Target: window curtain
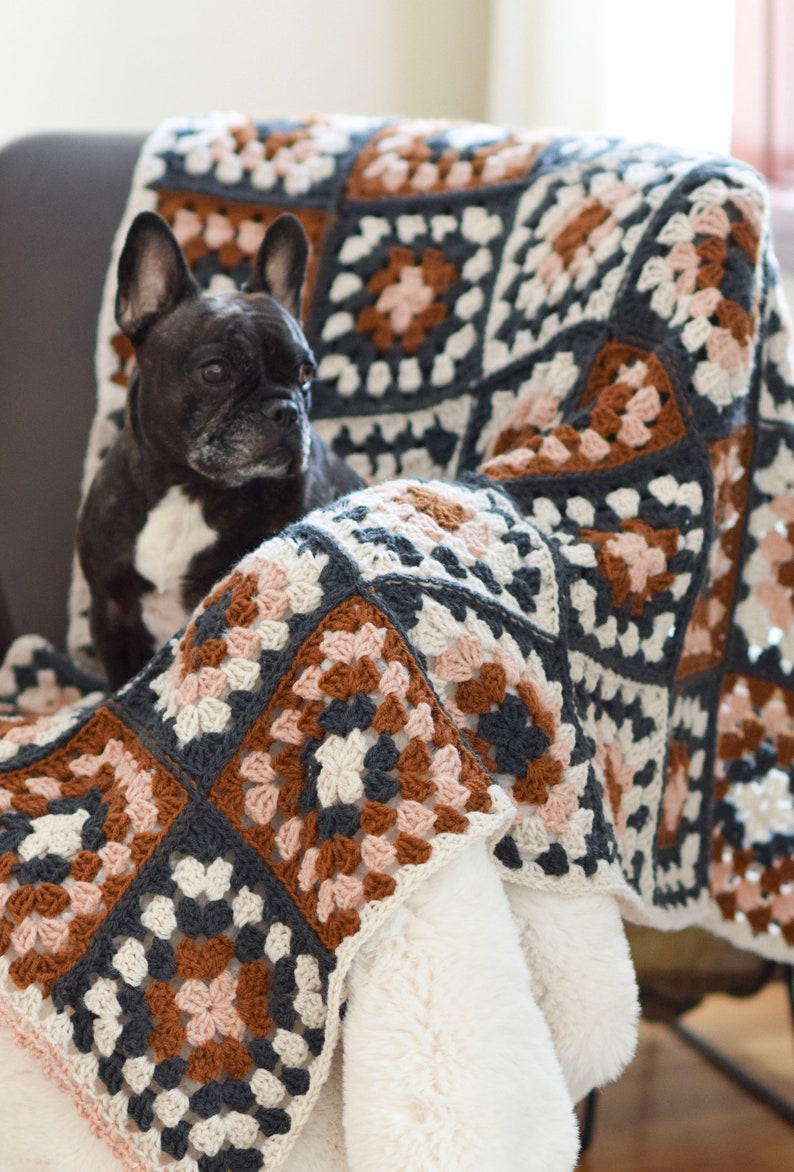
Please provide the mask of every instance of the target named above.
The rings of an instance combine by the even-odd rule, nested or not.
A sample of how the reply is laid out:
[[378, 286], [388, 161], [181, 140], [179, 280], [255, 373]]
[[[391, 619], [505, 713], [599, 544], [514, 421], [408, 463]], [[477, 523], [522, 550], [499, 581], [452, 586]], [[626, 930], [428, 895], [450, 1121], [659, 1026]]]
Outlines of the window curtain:
[[789, 0], [736, 0], [736, 80], [734, 106], [733, 152], [759, 169], [773, 182], [794, 184], [794, 4]]

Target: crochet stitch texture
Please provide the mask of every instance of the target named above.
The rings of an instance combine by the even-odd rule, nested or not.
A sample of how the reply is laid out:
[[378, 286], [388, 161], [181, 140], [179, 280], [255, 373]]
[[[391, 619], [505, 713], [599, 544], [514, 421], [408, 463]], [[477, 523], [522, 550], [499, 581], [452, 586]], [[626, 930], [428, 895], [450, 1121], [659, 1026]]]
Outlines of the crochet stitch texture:
[[[789, 961], [794, 950], [794, 496], [794, 404], [786, 332], [759, 177], [743, 165], [600, 139], [519, 134], [492, 127], [331, 119], [267, 123], [217, 116], [169, 123], [146, 144], [120, 238], [133, 213], [150, 206], [169, 220], [203, 286], [243, 281], [265, 228], [286, 206], [300, 218], [314, 247], [306, 297], [307, 331], [319, 360], [313, 417], [322, 436], [374, 484], [310, 516], [247, 557], [132, 683], [110, 699], [57, 706], [90, 693], [90, 681], [33, 641], [14, 651], [0, 679], [9, 714], [0, 720], [0, 985], [4, 1017], [36, 1037], [110, 1132], [126, 1167], [156, 1167], [163, 1152], [186, 1172], [279, 1167], [311, 1106], [337, 1040], [346, 972], [361, 941], [407, 892], [473, 838], [489, 837], [504, 880], [569, 891], [611, 890], [634, 919], [667, 927], [701, 921], [740, 945]], [[129, 353], [112, 324], [109, 286], [100, 330], [100, 403], [87, 461], [87, 480], [117, 426]], [[90, 660], [79, 578], [73, 593], [72, 650]]]

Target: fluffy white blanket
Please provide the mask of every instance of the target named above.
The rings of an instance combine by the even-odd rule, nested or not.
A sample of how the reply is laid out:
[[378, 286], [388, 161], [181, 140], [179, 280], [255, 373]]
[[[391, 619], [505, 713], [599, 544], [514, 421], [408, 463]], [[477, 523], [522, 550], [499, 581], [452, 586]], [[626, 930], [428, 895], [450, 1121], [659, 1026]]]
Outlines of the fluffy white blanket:
[[[350, 971], [343, 1041], [328, 1080], [284, 1168], [293, 1172], [564, 1172], [576, 1164], [578, 1142], [573, 1103], [593, 1087], [616, 1077], [631, 1057], [635, 1046], [637, 1005], [633, 971], [615, 900], [607, 894], [570, 898], [513, 886], [507, 898], [482, 842], [477, 842], [429, 879], [376, 932], [358, 954]], [[3, 1172], [116, 1172], [119, 1164], [30, 1052], [14, 1045], [10, 1029], [0, 1030], [0, 1106]]]

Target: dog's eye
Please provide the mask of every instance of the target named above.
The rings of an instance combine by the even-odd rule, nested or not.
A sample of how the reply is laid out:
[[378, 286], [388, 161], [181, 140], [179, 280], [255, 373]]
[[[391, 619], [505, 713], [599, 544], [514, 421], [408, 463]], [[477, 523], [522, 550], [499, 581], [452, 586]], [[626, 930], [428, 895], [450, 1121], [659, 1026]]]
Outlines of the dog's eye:
[[200, 370], [201, 376], [203, 381], [211, 385], [216, 385], [228, 381], [230, 377], [230, 369], [228, 363], [220, 358], [209, 362], [203, 365]]
[[316, 372], [315, 367], [310, 363], [302, 363], [299, 369], [298, 381], [300, 386], [304, 386], [312, 380]]

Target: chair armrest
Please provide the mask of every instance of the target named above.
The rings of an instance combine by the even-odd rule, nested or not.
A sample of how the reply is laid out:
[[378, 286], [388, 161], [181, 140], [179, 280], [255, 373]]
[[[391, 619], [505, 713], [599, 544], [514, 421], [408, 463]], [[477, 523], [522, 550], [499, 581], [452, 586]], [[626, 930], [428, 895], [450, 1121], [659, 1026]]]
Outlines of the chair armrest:
[[94, 354], [97, 316], [113, 237], [119, 223], [142, 138], [134, 135], [47, 134], [21, 139], [0, 150], [0, 373], [0, 408], [4, 425], [0, 431], [0, 546], [4, 579], [6, 620], [13, 634], [38, 633], [62, 647], [65, 641], [66, 606], [83, 458], [95, 399]]

